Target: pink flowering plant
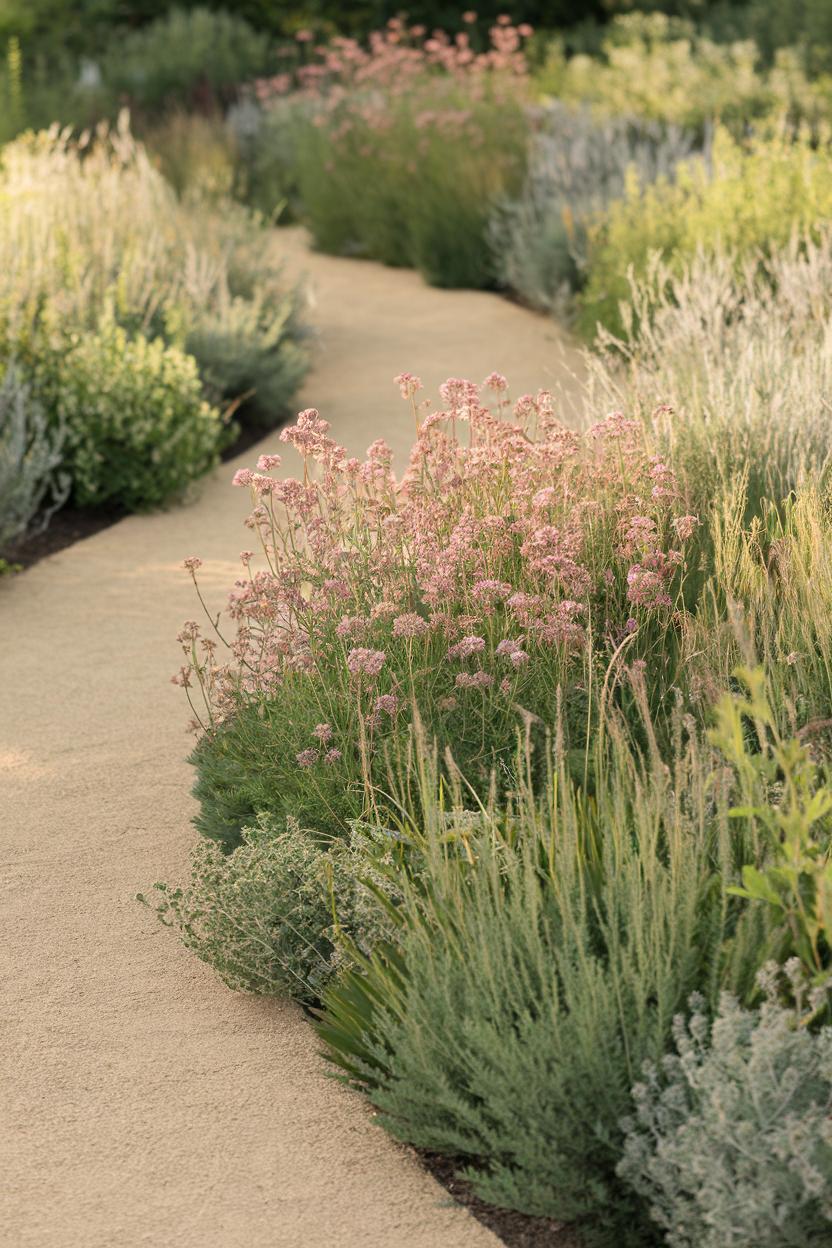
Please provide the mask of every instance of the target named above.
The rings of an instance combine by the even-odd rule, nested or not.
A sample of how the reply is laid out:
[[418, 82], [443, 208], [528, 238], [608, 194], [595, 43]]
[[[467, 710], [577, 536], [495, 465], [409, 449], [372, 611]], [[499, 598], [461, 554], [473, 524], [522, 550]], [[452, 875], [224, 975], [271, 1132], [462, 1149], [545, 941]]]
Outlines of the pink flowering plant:
[[523, 49], [532, 28], [502, 19], [494, 24], [482, 45], [468, 28], [453, 36], [393, 19], [364, 46], [355, 40], [339, 37], [320, 47], [305, 45], [299, 68], [256, 83], [256, 95], [265, 113], [264, 135], [270, 134], [269, 114], [275, 117], [274, 147], [286, 147], [288, 132], [294, 168], [283, 175], [296, 184], [304, 216], [320, 246], [329, 251], [365, 254], [389, 263], [416, 266], [436, 285], [487, 286], [496, 281], [486, 234], [493, 202], [519, 191], [525, 170], [528, 127], [523, 108], [528, 94], [527, 64]]
[[[212, 616], [209, 634], [192, 621], [179, 636], [187, 659], [176, 680], [188, 688], [201, 738], [196, 752], [203, 830], [231, 842], [250, 814], [264, 809], [291, 814], [320, 829], [336, 830], [376, 802], [408, 742], [415, 713], [441, 749], [448, 747], [469, 783], [510, 787], [519, 731], [528, 739], [557, 722], [565, 747], [583, 750], [597, 697], [626, 697], [626, 671], [649, 669], [651, 695], [658, 700], [676, 678], [688, 548], [698, 528], [669, 466], [646, 445], [643, 425], [615, 412], [580, 434], [558, 422], [546, 391], [509, 402], [506, 378], [494, 373], [481, 385], [453, 378], [441, 385], [441, 408], [419, 403], [420, 381], [405, 373], [396, 382], [412, 407], [417, 434], [404, 475], [394, 475], [389, 447], [378, 439], [359, 460], [337, 444], [317, 410], [304, 411], [280, 438], [301, 457], [299, 477], [278, 477], [279, 455], [262, 456], [255, 470], [240, 470], [234, 484], [251, 491], [253, 509], [246, 523], [262, 559], [243, 551], [243, 572], [230, 594], [227, 623]], [[196, 581], [199, 560], [185, 561]]]

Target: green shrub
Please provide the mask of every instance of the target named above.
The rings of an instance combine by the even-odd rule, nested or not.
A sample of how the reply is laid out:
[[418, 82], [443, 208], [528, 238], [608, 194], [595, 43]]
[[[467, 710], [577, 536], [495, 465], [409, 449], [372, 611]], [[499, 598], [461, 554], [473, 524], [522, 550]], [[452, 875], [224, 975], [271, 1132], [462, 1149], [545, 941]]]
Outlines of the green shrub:
[[742, 38], [732, 43], [717, 43], [698, 32], [691, 22], [659, 13], [616, 16], [604, 36], [600, 57], [582, 54], [567, 58], [561, 40], [552, 42], [544, 68], [538, 73], [538, 84], [546, 92], [564, 100], [591, 105], [606, 116], [633, 116], [698, 129], [717, 119], [740, 133], [750, 120], [786, 110], [793, 115], [813, 118], [829, 114], [829, 86], [810, 84], [794, 54], [784, 50], [771, 71], [762, 73], [758, 67], [759, 50], [744, 28]]
[[646, 187], [632, 177], [623, 198], [613, 203], [597, 224], [590, 239], [587, 287], [581, 299], [580, 323], [587, 334], [595, 332], [598, 322], [620, 335], [624, 329], [624, 309], [629, 292], [630, 270], [638, 279], [647, 275], [652, 257], [659, 252], [673, 271], [678, 272], [699, 253], [729, 252], [740, 262], [785, 245], [795, 233], [816, 235], [832, 212], [832, 164], [826, 144], [818, 147], [806, 136], [794, 138], [784, 134], [737, 143], [721, 128], [715, 135], [711, 161], [692, 160], [680, 166], [674, 183], [662, 179]]
[[185, 945], [207, 962], [230, 988], [314, 1001], [327, 975], [332, 948], [327, 936], [331, 920], [325, 890], [324, 855], [312, 837], [291, 820], [281, 828], [263, 820], [256, 826], [244, 829], [239, 846], [230, 854], [224, 854], [218, 845], [204, 840], [197, 843], [192, 856], [190, 881], [183, 889], [158, 883], [152, 905], [161, 921], [177, 930]]
[[440, 798], [423, 798], [420, 822], [405, 825], [400, 836], [425, 863], [415, 879], [405, 862], [396, 869], [402, 893], [396, 942], [361, 958], [327, 989], [321, 1034], [335, 1063], [368, 1092], [386, 1128], [399, 1138], [468, 1162], [463, 1174], [480, 1197], [501, 1207], [578, 1222], [587, 1242], [617, 1245], [654, 1243], [640, 1206], [616, 1176], [630, 1087], [646, 1059], [657, 1061], [668, 1045], [674, 1015], [695, 987], [713, 998], [721, 975], [721, 944], [737, 910], [727, 905], [719, 880], [732, 855], [725, 787], [717, 798], [706, 780], [709, 758], [689, 745], [670, 765], [637, 763], [626, 733], [609, 721], [609, 737], [598, 747], [595, 794], [589, 799], [561, 769], [539, 801], [524, 787], [508, 811], [485, 809], [460, 815]]
[[271, 99], [268, 108], [261, 107], [253, 96], [246, 94], [229, 109], [227, 123], [240, 156], [240, 172], [241, 194], [247, 203], [269, 220], [279, 220], [281, 224], [300, 219], [303, 214], [298, 185], [299, 141], [306, 132], [302, 121], [304, 104], [295, 96]]
[[240, 84], [265, 71], [269, 60], [269, 41], [266, 36], [254, 30], [244, 18], [233, 13], [197, 7], [188, 9], [174, 8], [143, 27], [125, 34], [114, 41], [104, 61], [104, 76], [111, 88], [121, 96], [126, 96], [137, 109], [153, 112], [170, 103], [200, 104], [229, 98]]
[[30, 529], [35, 521], [43, 526], [67, 497], [70, 482], [65, 472], [61, 471], [64, 431], [61, 427], [49, 429], [44, 412], [35, 400], [16, 366], [9, 365], [0, 380], [0, 550]]
[[255, 288], [249, 296], [233, 295], [227, 287], [218, 292], [214, 304], [194, 313], [192, 323], [185, 336], [185, 347], [197, 360], [208, 395], [218, 403], [233, 396], [242, 401], [241, 408], [246, 423], [272, 428], [289, 412], [293, 398], [309, 365], [304, 331], [300, 324], [297, 303], [267, 284]]
[[132, 511], [159, 506], [183, 495], [193, 483], [217, 462], [217, 451], [223, 428], [220, 414], [205, 401], [195, 361], [176, 348], [138, 336], [131, 339], [121, 327], [114, 326], [80, 336], [55, 362], [55, 372], [48, 382], [57, 418], [68, 434], [65, 460], [73, 482], [73, 500], [82, 507], [117, 503]]
[[179, 199], [129, 133], [124, 116], [117, 130], [101, 133], [92, 144], [76, 143], [56, 131], [22, 138], [3, 149], [0, 195], [0, 358], [18, 355], [34, 363], [58, 349], [67, 335], [97, 331], [102, 323], [112, 319], [132, 335], [156, 336], [196, 357], [211, 401], [238, 404], [243, 395], [250, 395], [249, 408], [259, 420], [280, 421], [304, 368], [303, 331], [299, 322], [297, 293], [285, 285], [270, 233], [241, 206], [224, 201], [220, 210], [202, 198]]
[[227, 854], [216, 844], [202, 839], [193, 850], [189, 882], [182, 888], [156, 883], [152, 901], [140, 895], [139, 900], [152, 907], [163, 924], [175, 928], [186, 947], [214, 969], [229, 988], [263, 994], [290, 996], [307, 1004], [319, 1001], [325, 986], [343, 962], [342, 947], [346, 935], [360, 953], [371, 954], [376, 945], [391, 938], [394, 928], [387, 911], [378, 904], [379, 892], [392, 904], [401, 895], [395, 883], [369, 864], [376, 857], [384, 869], [390, 862], [390, 840], [370, 825], [352, 824], [346, 839], [329, 845], [291, 819], [279, 827], [263, 816], [254, 827], [243, 829], [239, 846]]
[[649, 1205], [671, 1248], [803, 1248], [829, 1243], [832, 1225], [832, 1027], [813, 1033], [800, 1025], [797, 1014], [770, 1001], [756, 1014], [743, 1010], [727, 995], [713, 1024], [698, 999], [688, 1022], [679, 1016], [673, 1025], [677, 1054], [647, 1068], [645, 1081], [634, 1087], [635, 1117], [626, 1124], [627, 1136], [619, 1173]]

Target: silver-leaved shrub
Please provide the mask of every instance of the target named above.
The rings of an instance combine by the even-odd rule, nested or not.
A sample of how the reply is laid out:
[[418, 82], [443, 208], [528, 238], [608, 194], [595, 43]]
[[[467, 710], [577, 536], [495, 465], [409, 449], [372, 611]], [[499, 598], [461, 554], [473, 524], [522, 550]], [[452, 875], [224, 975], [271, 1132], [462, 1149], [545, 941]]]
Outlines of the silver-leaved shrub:
[[676, 1053], [665, 1057], [659, 1067], [647, 1066], [644, 1081], [634, 1088], [635, 1117], [626, 1124], [625, 1152], [618, 1173], [649, 1203], [653, 1217], [664, 1230], [669, 1248], [803, 1248], [832, 1243], [832, 1027], [813, 1032], [800, 1024], [799, 1010], [784, 1009], [771, 997], [758, 1012], [743, 1010], [732, 996], [725, 995], [713, 1024], [698, 1000], [689, 1019], [677, 1018], [674, 1027]]
[[63, 432], [60, 428], [48, 428], [44, 412], [35, 400], [16, 367], [8, 366], [0, 381], [0, 549], [22, 535], [37, 520], [41, 523], [66, 498], [68, 487], [66, 476], [57, 471], [62, 458]]

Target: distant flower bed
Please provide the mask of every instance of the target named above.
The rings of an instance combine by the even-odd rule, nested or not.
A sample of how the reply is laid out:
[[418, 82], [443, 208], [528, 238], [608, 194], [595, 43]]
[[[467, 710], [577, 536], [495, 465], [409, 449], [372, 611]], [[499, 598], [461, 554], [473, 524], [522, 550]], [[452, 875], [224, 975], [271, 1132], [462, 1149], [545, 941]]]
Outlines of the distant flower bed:
[[519, 190], [524, 171], [527, 134], [524, 105], [528, 95], [528, 72], [523, 46], [532, 29], [499, 19], [482, 48], [475, 48], [476, 35], [464, 31], [454, 37], [391, 21], [386, 30], [372, 35], [366, 48], [354, 40], [339, 38], [315, 50], [295, 74], [284, 73], [255, 84], [255, 95], [266, 113], [251, 161], [267, 165], [271, 146], [317, 243], [326, 250], [365, 255], [390, 263], [418, 267], [431, 282], [442, 286], [490, 286], [497, 280], [485, 232], [494, 200]]

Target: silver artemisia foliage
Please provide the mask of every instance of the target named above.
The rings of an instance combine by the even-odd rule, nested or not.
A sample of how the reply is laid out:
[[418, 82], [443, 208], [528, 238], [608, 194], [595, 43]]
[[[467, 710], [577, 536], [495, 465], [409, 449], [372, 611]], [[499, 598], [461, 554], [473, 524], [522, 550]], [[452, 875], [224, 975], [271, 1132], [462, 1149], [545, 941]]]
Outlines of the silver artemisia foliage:
[[35, 525], [45, 527], [54, 510], [65, 500], [69, 487], [68, 478], [57, 470], [62, 458], [63, 432], [49, 428], [44, 414], [14, 365], [9, 365], [0, 382], [0, 549]]
[[647, 1067], [644, 1081], [634, 1088], [635, 1116], [628, 1123], [624, 1157], [618, 1171], [650, 1205], [654, 1219], [665, 1230], [668, 1248], [806, 1248], [832, 1244], [832, 1026], [815, 1031], [800, 1025], [799, 1011], [785, 1009], [771, 999], [756, 1013], [741, 1008], [733, 997], [725, 995], [713, 1024], [698, 1000], [689, 1019], [677, 1018], [675, 1028], [676, 1053], [665, 1058], [660, 1068]]

